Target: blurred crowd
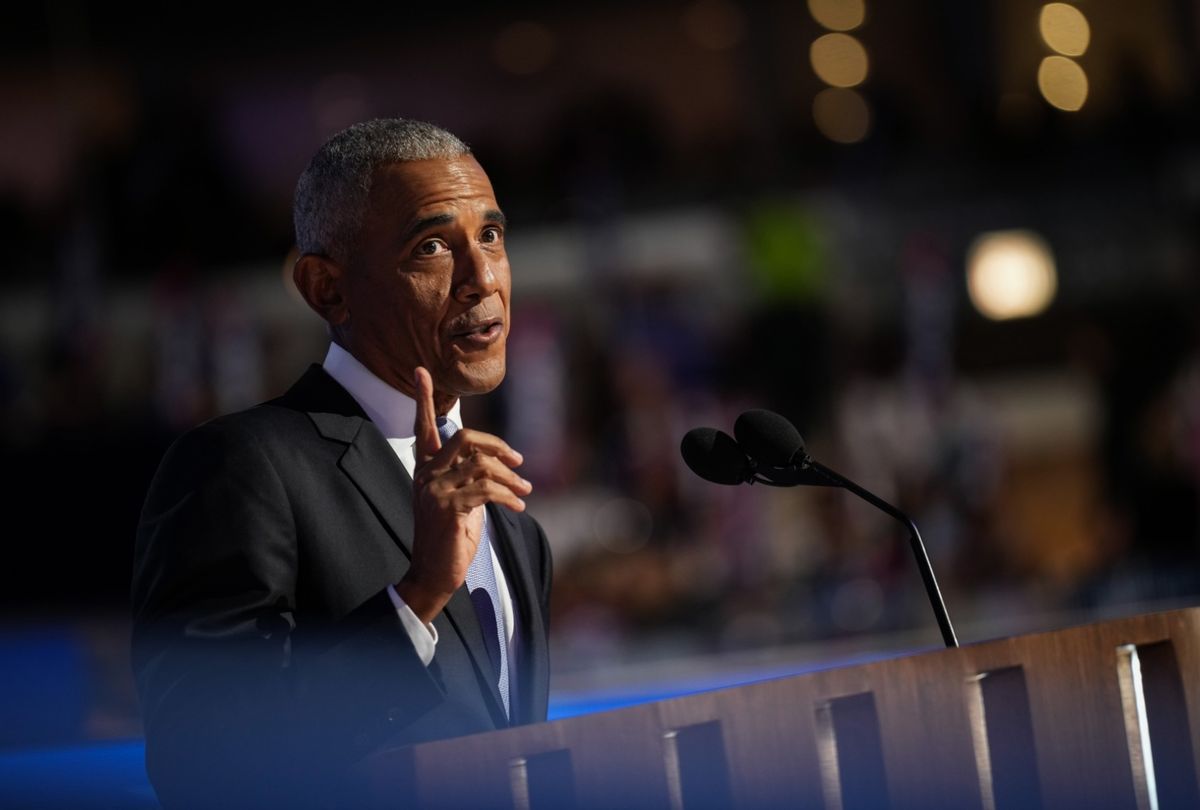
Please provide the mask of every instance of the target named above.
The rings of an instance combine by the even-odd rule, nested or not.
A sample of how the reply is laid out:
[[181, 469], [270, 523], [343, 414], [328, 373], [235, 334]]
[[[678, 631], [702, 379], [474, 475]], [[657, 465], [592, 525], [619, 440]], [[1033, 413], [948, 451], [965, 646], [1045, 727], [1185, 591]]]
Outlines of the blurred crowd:
[[[0, 167], [0, 229], [6, 250], [0, 278], [0, 443], [10, 544], [21, 563], [6, 565], [0, 595], [9, 649], [40, 650], [25, 630], [45, 624], [67, 634], [61, 653], [97, 676], [84, 685], [90, 737], [137, 733], [123, 632], [133, 533], [145, 488], [170, 440], [199, 421], [273, 397], [325, 352], [327, 335], [290, 288], [289, 188], [320, 139], [354, 119], [399, 112], [464, 127], [509, 214], [515, 301], [507, 380], [493, 396], [464, 405], [468, 422], [499, 433], [525, 454], [532, 510], [546, 528], [557, 557], [552, 629], [557, 671], [905, 631], [932, 645], [938, 637], [901, 527], [842, 491], [720, 487], [695, 478], [678, 457], [682, 434], [704, 424], [728, 431], [741, 410], [765, 406], [793, 420], [816, 457], [906, 510], [920, 526], [952, 614], [959, 623], [1194, 600], [1200, 593], [1200, 153], [1190, 83], [1175, 95], [1140, 94], [1133, 84], [1089, 127], [1025, 107], [1015, 130], [977, 110], [970, 70], [942, 88], [953, 120], [939, 137], [901, 103], [902, 86], [879, 76], [877, 129], [857, 146], [827, 144], [787, 106], [805, 87], [759, 81], [781, 70], [720, 42], [704, 58], [732, 60], [729, 74], [714, 72], [692, 120], [675, 95], [689, 86], [688, 59], [665, 45], [658, 91], [609, 77], [573, 91], [554, 85], [554, 115], [530, 100], [527, 74], [506, 77], [495, 93], [540, 125], [527, 139], [517, 124], [450, 100], [372, 93], [364, 76], [399, 71], [375, 65], [295, 83], [310, 88], [295, 105], [269, 66], [235, 82], [207, 57], [207, 74], [156, 53], [137, 52], [129, 76], [60, 66], [60, 82], [14, 74], [1, 84], [24, 112], [46, 108], [49, 124], [23, 117]], [[994, 324], [972, 310], [962, 282], [965, 245], [981, 229], [1038, 226], [1057, 248], [1061, 297], [1043, 316]], [[711, 113], [743, 86], [754, 87], [753, 115]], [[675, 18], [664, 3], [645, 13], [649, 31]], [[974, 31], [975, 15], [961, 10], [943, 30]], [[952, 67], [976, 64], [960, 43], [943, 55]], [[746, 15], [746, 36], [764, 36], [765, 11]], [[917, 3], [928, 15], [954, 4]]]

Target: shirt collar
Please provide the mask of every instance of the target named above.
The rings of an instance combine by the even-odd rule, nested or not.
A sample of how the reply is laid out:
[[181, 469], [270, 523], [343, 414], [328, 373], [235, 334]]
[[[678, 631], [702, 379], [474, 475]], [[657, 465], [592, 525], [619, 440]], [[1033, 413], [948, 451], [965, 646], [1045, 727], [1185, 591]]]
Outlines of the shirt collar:
[[[324, 370], [349, 392], [370, 419], [388, 439], [410, 439], [414, 436], [413, 425], [416, 413], [416, 402], [410, 397], [381, 380], [349, 352], [332, 341], [323, 363]], [[460, 400], [456, 400], [446, 415], [455, 425], [461, 428]]]

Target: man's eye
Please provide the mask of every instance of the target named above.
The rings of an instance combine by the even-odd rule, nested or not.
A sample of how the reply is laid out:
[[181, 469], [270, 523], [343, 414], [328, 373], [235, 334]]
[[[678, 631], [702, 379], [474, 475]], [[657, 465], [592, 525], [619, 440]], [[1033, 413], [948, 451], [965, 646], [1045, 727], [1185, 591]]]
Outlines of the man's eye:
[[418, 255], [431, 256], [436, 255], [446, 248], [445, 244], [441, 240], [435, 239], [431, 239], [420, 243], [417, 248]]
[[483, 242], [492, 243], [501, 241], [503, 234], [502, 230], [498, 227], [488, 227], [483, 232], [481, 237]]

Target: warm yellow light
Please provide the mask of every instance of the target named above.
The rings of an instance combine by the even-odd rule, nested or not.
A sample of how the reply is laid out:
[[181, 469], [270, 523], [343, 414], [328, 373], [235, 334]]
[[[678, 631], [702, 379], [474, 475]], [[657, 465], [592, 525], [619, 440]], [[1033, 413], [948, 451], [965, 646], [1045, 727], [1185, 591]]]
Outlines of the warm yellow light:
[[305, 301], [296, 285], [294, 279], [294, 267], [300, 256], [299, 250], [296, 246], [292, 246], [284, 258], [281, 267], [281, 279], [287, 293], [293, 300], [304, 305]]
[[860, 42], [850, 35], [839, 33], [832, 33], [821, 36], [813, 42], [810, 51], [810, 58], [814, 71], [821, 80], [834, 87], [852, 87], [864, 82], [868, 73], [868, 58], [866, 50]]
[[856, 90], [842, 88], [826, 88], [817, 94], [813, 103], [813, 116], [816, 127], [828, 139], [838, 143], [848, 144], [860, 142], [868, 135], [871, 122], [871, 114], [867, 103]]
[[1042, 8], [1039, 20], [1039, 29], [1043, 39], [1049, 47], [1060, 54], [1068, 56], [1079, 56], [1086, 52], [1090, 39], [1090, 29], [1087, 19], [1080, 10], [1066, 3], [1054, 2], [1046, 5]]
[[531, 21], [519, 21], [506, 26], [497, 35], [493, 45], [493, 54], [499, 66], [508, 72], [519, 75], [531, 75], [547, 67], [552, 59], [556, 50], [557, 44], [555, 35], [546, 25]]
[[718, 51], [732, 48], [739, 44], [743, 38], [745, 30], [745, 20], [742, 10], [729, 0], [698, 0], [689, 6], [684, 13], [682, 21], [685, 32], [697, 44], [705, 48]]
[[1043, 96], [1052, 106], [1065, 111], [1077, 111], [1083, 107], [1087, 99], [1089, 87], [1086, 74], [1078, 64], [1069, 58], [1058, 56], [1049, 56], [1042, 60], [1038, 73], [1038, 85]]
[[833, 31], [850, 31], [863, 23], [865, 16], [865, 6], [863, 0], [808, 0], [808, 7], [811, 15], [822, 26]]
[[988, 319], [1001, 320], [1033, 316], [1045, 310], [1053, 300], [1057, 284], [1055, 264], [1049, 245], [1038, 234], [1027, 230], [1010, 230], [982, 234], [972, 244], [968, 252], [967, 267], [968, 295], [977, 310]]

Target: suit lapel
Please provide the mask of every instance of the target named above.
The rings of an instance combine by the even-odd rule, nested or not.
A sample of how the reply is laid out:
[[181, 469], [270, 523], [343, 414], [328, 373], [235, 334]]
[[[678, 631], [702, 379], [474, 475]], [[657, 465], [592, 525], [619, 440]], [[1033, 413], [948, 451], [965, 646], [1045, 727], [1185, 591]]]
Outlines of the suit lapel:
[[411, 559], [413, 515], [411, 499], [412, 481], [388, 444], [366, 419], [361, 419], [359, 430], [339, 460], [339, 467], [352, 481], [372, 507], [405, 555]]
[[[307, 412], [322, 438], [347, 445], [338, 462], [341, 470], [351, 479], [406, 557], [411, 560], [413, 532], [412, 480], [392, 448], [350, 395], [319, 366], [314, 364], [304, 376], [284, 397], [291, 405]], [[492, 669], [480, 626], [465, 585], [455, 592], [443, 612], [468, 651], [479, 680], [487, 687], [489, 708], [499, 728], [507, 724], [499, 691], [490, 674]]]

